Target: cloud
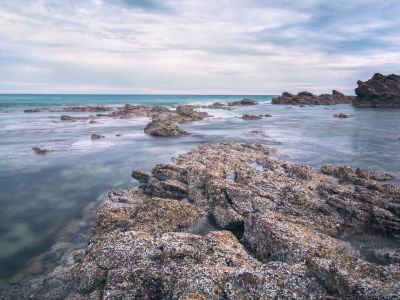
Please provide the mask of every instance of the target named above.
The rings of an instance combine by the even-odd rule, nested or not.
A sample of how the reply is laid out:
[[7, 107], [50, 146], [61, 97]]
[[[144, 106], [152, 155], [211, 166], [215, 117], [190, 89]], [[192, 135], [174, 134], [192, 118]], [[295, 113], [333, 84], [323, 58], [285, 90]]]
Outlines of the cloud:
[[43, 0], [17, 0], [0, 4], [0, 77], [0, 92], [92, 92], [97, 88], [99, 92], [150, 93], [202, 93], [275, 94], [287, 90], [295, 92], [302, 89], [308, 89], [314, 92], [328, 92], [332, 87], [352, 94], [357, 79], [366, 79], [374, 72], [392, 73], [400, 72], [400, 25], [397, 17], [400, 13], [400, 3], [390, 0], [379, 3], [367, 0], [355, 0], [351, 2], [306, 0], [302, 1], [242, 0], [222, 0], [208, 1], [192, 0], [148, 1], [110, 0], [71, 0], [67, 1]]

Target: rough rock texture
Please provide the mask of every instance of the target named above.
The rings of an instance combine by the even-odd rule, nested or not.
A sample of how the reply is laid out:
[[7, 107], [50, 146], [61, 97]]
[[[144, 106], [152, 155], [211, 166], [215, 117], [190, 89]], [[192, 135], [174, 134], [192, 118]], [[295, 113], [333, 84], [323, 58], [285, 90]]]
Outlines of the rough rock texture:
[[157, 136], [171, 136], [188, 135], [189, 133], [179, 127], [175, 121], [173, 120], [169, 114], [161, 114], [163, 115], [159, 115], [153, 119], [150, 123], [148, 123], [144, 129], [144, 132], [150, 135]]
[[162, 112], [158, 114], [153, 115], [151, 122], [147, 124], [144, 130], [145, 133], [155, 136], [171, 136], [188, 135], [189, 133], [182, 129], [176, 124], [202, 120], [210, 116], [207, 112], [203, 112], [195, 111], [191, 105], [179, 105], [175, 111]]
[[353, 103], [354, 106], [359, 107], [368, 107], [391, 108], [400, 108], [400, 76], [393, 74], [387, 76], [377, 73], [372, 76], [372, 78], [365, 82], [359, 81], [357, 82], [358, 86], [355, 90], [357, 96]]
[[239, 101], [236, 101], [228, 103], [228, 106], [242, 106], [257, 105], [258, 103], [258, 102], [252, 99], [246, 98], [243, 99]]
[[300, 92], [296, 95], [292, 94], [288, 92], [284, 92], [281, 96], [272, 99], [272, 104], [297, 105], [328, 105], [343, 104], [347, 104], [352, 103], [354, 97], [350, 96], [346, 96], [343, 94], [333, 89], [332, 95], [328, 94], [322, 94], [318, 96], [306, 91]]
[[98, 209], [91, 240], [87, 248], [75, 252], [70, 263], [53, 271], [46, 279], [37, 280], [23, 289], [3, 292], [11, 299], [20, 295], [33, 295], [38, 298], [64, 299], [396, 299], [400, 293], [400, 187], [384, 183], [393, 177], [389, 174], [347, 167], [324, 166], [319, 174], [309, 165], [289, 164], [271, 157], [272, 149], [261, 145], [225, 143], [212, 145], [203, 145], [176, 158], [173, 164], [159, 164], [149, 173], [135, 169], [132, 174], [140, 183], [140, 187], [110, 192]]

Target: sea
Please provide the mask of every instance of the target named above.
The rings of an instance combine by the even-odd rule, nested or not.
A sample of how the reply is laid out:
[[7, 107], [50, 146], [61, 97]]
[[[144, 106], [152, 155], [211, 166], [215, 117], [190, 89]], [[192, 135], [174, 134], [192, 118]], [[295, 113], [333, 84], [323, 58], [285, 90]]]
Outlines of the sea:
[[[320, 106], [309, 106], [271, 105], [272, 95], [17, 95], [5, 94], [0, 97], [0, 283], [15, 282], [22, 278], [17, 274], [29, 272], [36, 258], [49, 250], [61, 241], [66, 242], [69, 230], [79, 225], [88, 213], [93, 213], [96, 205], [109, 189], [131, 186], [138, 183], [130, 176], [133, 168], [149, 170], [157, 163], [167, 163], [174, 157], [204, 143], [216, 143], [228, 141], [260, 143], [277, 149], [277, 157], [288, 162], [310, 164], [317, 170], [324, 164], [347, 165], [391, 172], [400, 178], [400, 110], [355, 108], [350, 105]], [[180, 104], [210, 104], [216, 102], [232, 102], [243, 98], [250, 98], [258, 101], [260, 105], [240, 107], [230, 110], [201, 109], [213, 116], [205, 120], [179, 125], [192, 134], [184, 137], [154, 137], [146, 135], [142, 130], [150, 119], [144, 117], [132, 119], [99, 118], [95, 124], [91, 124], [86, 120], [74, 122], [61, 122], [59, 112], [24, 113], [24, 109], [39, 108], [60, 108], [68, 106], [102, 105], [110, 107], [118, 107], [126, 104], [157, 105], [173, 108]], [[260, 120], [244, 120], [240, 118], [243, 114], [268, 114], [273, 115]], [[36, 146], [54, 150], [46, 155], [37, 155], [31, 149]], [[335, 113], [345, 113], [353, 117], [345, 119], [334, 118]], [[105, 139], [93, 140], [89, 137], [94, 133], [104, 135]], [[87, 116], [94, 113], [62, 113], [74, 116]], [[253, 134], [252, 131], [263, 131], [263, 134]], [[394, 183], [399, 184], [399, 180], [395, 178]]]

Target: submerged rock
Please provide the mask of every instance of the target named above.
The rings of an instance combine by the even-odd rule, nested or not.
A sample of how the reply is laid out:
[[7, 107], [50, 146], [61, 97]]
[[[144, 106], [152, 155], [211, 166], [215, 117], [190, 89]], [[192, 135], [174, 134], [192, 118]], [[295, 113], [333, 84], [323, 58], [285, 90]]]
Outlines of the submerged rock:
[[98, 139], [105, 138], [105, 136], [97, 134], [92, 134], [91, 137], [92, 140], [97, 140]]
[[288, 92], [285, 92], [280, 96], [272, 99], [272, 104], [297, 105], [304, 107], [304, 105], [328, 105], [343, 104], [347, 104], [352, 103], [354, 96], [347, 96], [335, 90], [333, 90], [331, 95], [327, 94], [322, 94], [318, 96], [306, 91], [300, 92], [296, 95], [292, 94]]
[[74, 121], [79, 120], [79, 117], [74, 117], [66, 115], [62, 115], [60, 118], [61, 121]]
[[32, 148], [32, 149], [36, 154], [40, 155], [44, 155], [48, 153], [48, 152], [52, 152], [55, 150], [50, 150], [45, 148], [35, 147]]
[[393, 108], [400, 108], [400, 76], [393, 74], [387, 76], [377, 73], [372, 76], [372, 78], [365, 82], [359, 81], [357, 82], [358, 86], [355, 90], [357, 96], [353, 103], [354, 106], [359, 107]]
[[33, 294], [36, 298], [69, 299], [332, 299], [394, 299], [400, 294], [400, 203], [400, 187], [384, 182], [392, 178], [390, 174], [347, 167], [325, 166], [318, 173], [309, 165], [289, 164], [271, 157], [273, 149], [255, 144], [222, 143], [213, 145], [203, 145], [177, 157], [172, 164], [157, 164], [150, 173], [134, 170], [132, 174], [141, 183], [140, 187], [110, 191], [98, 209], [90, 243], [86, 249], [75, 252], [74, 260], [18, 290], [4, 290], [5, 299]]
[[242, 119], [245, 120], [258, 120], [262, 119], [262, 116], [260, 115], [252, 115], [246, 114], [242, 116]]
[[349, 118], [353, 116], [342, 113], [338, 113], [334, 115], [334, 117], [339, 118]]

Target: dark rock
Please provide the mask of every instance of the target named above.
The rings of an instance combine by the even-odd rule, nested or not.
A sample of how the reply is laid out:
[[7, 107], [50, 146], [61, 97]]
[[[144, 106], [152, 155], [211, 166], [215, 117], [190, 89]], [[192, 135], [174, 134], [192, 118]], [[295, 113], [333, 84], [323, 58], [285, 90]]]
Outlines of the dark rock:
[[105, 138], [105, 136], [97, 134], [92, 134], [91, 137], [92, 140], [97, 140], [98, 139]]
[[400, 108], [400, 76], [393, 74], [387, 76], [377, 73], [372, 76], [372, 78], [365, 82], [359, 81], [357, 82], [358, 86], [355, 90], [357, 96], [353, 103], [354, 106], [359, 107], [393, 108]]
[[48, 153], [48, 152], [52, 152], [55, 150], [51, 150], [43, 148], [37, 147], [33, 147], [32, 149], [36, 154], [40, 155], [44, 155]]
[[98, 122], [94, 120], [90, 120], [89, 123], [90, 124], [94, 124], [98, 123]]
[[242, 119], [245, 120], [258, 120], [262, 119], [262, 116], [256, 115], [252, 115], [246, 114], [242, 116]]
[[306, 105], [328, 105], [343, 104], [347, 104], [352, 103], [354, 97], [350, 96], [346, 96], [343, 94], [333, 89], [332, 95], [326, 94], [322, 94], [318, 96], [306, 91], [300, 92], [296, 95], [286, 92], [283, 93], [282, 96], [272, 99], [272, 104], [296, 105], [300, 105], [302, 108]]
[[334, 117], [339, 118], [349, 118], [353, 116], [342, 113], [338, 113], [334, 115]]
[[235, 101], [227, 104], [229, 105], [227, 106], [242, 106], [257, 105], [258, 103], [257, 101], [247, 98], [245, 98], [239, 101]]
[[152, 175], [148, 173], [140, 170], [134, 169], [132, 172], [131, 176], [137, 180], [141, 183], [148, 183], [149, 180], [151, 176]]
[[171, 119], [169, 115], [160, 115], [155, 118], [149, 123], [148, 123], [144, 129], [144, 132], [150, 135], [157, 136], [173, 136], [188, 135], [189, 133], [178, 126], [177, 123], [172, 120]]
[[207, 117], [209, 117], [208, 113], [206, 112], [201, 112], [195, 111], [191, 105], [179, 105], [176, 110], [177, 114], [182, 117], [182, 120], [180, 120], [180, 123], [190, 121], [195, 121], [202, 120]]
[[79, 117], [74, 117], [66, 115], [62, 115], [60, 119], [62, 121], [74, 121], [79, 120]]

